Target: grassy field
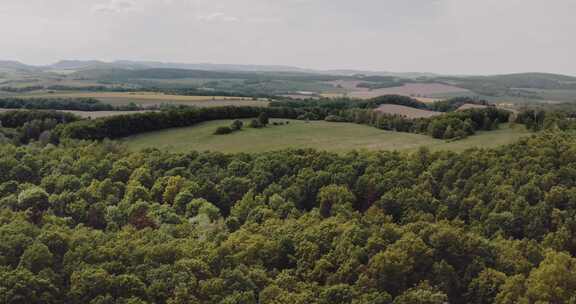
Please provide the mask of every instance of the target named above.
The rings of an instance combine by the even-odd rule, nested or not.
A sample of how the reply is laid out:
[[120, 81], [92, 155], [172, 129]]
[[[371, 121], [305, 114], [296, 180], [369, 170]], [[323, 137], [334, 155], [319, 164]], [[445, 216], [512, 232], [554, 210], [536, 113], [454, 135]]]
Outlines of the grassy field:
[[[319, 122], [307, 122], [291, 120], [289, 125], [277, 126], [272, 126], [262, 129], [256, 129], [244, 128], [242, 131], [227, 135], [212, 135], [216, 127], [229, 125], [231, 121], [214, 121], [187, 128], [172, 129], [138, 135], [123, 140], [132, 151], [152, 147], [168, 150], [174, 152], [186, 152], [191, 150], [204, 151], [208, 150], [229, 153], [244, 152], [248, 153], [283, 149], [288, 148], [312, 148], [336, 152], [344, 152], [357, 149], [376, 150], [414, 150], [422, 146], [426, 146], [433, 150], [444, 150], [461, 151], [471, 147], [492, 147], [513, 142], [519, 138], [530, 134], [521, 125], [511, 128], [506, 125], [502, 125], [500, 130], [488, 132], [480, 132], [476, 135], [460, 141], [447, 142], [422, 135], [385, 131], [368, 126], [344, 123]], [[286, 120], [272, 120], [276, 121], [288, 121]]]
[[35, 93], [18, 95], [18, 97], [37, 98], [94, 98], [106, 103], [118, 105], [124, 105], [132, 102], [143, 106], [147, 106], [165, 104], [177, 104], [204, 107], [225, 106], [230, 105], [253, 106], [267, 106], [268, 102], [264, 100], [252, 100], [251, 98], [216, 96], [194, 96], [172, 95], [150, 92], [56, 92], [54, 93]]

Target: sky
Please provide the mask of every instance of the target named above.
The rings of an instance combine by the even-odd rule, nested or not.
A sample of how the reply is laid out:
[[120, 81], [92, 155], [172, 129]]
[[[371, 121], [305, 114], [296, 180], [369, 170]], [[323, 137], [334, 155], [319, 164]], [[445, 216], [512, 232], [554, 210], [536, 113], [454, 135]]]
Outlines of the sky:
[[524, 72], [548, 72], [576, 75], [576, 17], [576, 0], [275, 0], [0, 0], [0, 60], [16, 60], [31, 64], [49, 64], [61, 59], [136, 60], [151, 60], [171, 62], [287, 65], [318, 69], [354, 69], [402, 72], [429, 72], [451, 74], [494, 74]]

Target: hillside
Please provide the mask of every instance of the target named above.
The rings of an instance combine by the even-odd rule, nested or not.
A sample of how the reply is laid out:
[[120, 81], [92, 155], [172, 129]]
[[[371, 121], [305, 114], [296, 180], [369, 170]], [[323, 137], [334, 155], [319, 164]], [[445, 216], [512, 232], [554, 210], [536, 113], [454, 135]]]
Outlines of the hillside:
[[440, 77], [437, 79], [450, 84], [468, 89], [478, 94], [492, 96], [515, 95], [521, 94], [523, 89], [564, 90], [576, 90], [576, 77], [555, 74], [541, 73], [524, 73], [520, 74], [515, 74], [488, 76], [456, 77]]
[[111, 86], [144, 88], [148, 87], [171, 88], [203, 88], [234, 93], [253, 94], [302, 96], [299, 92], [305, 92], [304, 96], [312, 96], [369, 98], [390, 94], [398, 94], [421, 98], [428, 101], [444, 98], [464, 96], [478, 96], [491, 99], [492, 102], [533, 103], [542, 101], [553, 102], [576, 102], [576, 77], [546, 73], [530, 73], [484, 76], [445, 76], [426, 73], [405, 73], [375, 72], [356, 70], [317, 70], [277, 65], [243, 65], [202, 63], [198, 64], [121, 60], [110, 62], [94, 60], [63, 60], [47, 66], [33, 66], [14, 61], [0, 61], [0, 79], [7, 79], [11, 81], [3, 86], [31, 87], [70, 86], [82, 87]]

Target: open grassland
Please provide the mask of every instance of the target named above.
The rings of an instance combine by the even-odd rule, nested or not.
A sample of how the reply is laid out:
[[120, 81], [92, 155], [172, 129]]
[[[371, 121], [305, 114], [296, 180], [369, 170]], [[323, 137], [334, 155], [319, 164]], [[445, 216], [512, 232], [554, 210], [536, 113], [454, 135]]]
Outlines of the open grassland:
[[251, 98], [237, 97], [213, 96], [193, 96], [173, 95], [151, 92], [57, 92], [55, 93], [36, 93], [19, 95], [19, 97], [38, 98], [94, 98], [106, 103], [117, 105], [124, 105], [134, 103], [143, 106], [149, 106], [165, 104], [190, 105], [190, 106], [209, 107], [234, 105], [241, 106], [268, 106], [267, 100], [252, 100]]
[[[493, 147], [513, 142], [521, 137], [531, 134], [522, 126], [516, 126], [512, 128], [504, 123], [499, 130], [487, 132], [480, 132], [476, 135], [460, 141], [448, 142], [417, 134], [386, 131], [367, 126], [348, 123], [336, 123], [319, 121], [307, 122], [290, 120], [290, 125], [272, 126], [261, 129], [245, 128], [241, 131], [226, 135], [212, 135], [217, 127], [230, 125], [231, 121], [222, 120], [203, 123], [193, 127], [172, 129], [138, 135], [123, 140], [131, 150], [138, 150], [146, 148], [156, 148], [165, 149], [173, 152], [202, 151], [218, 151], [228, 153], [246, 152], [250, 153], [291, 148], [309, 148], [337, 152], [344, 152], [354, 150], [415, 150], [423, 145], [433, 150], [445, 150], [460, 151], [473, 147]], [[271, 120], [275, 121], [289, 121], [287, 120]]]

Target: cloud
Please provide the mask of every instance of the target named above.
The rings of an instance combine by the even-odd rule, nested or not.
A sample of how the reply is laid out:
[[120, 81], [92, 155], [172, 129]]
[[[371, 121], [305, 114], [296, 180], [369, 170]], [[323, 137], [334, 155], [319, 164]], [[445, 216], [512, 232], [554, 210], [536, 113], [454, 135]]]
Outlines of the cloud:
[[97, 13], [107, 13], [112, 14], [132, 10], [135, 8], [136, 4], [133, 0], [111, 0], [107, 3], [103, 3], [95, 4], [92, 8], [92, 12]]
[[203, 15], [199, 15], [197, 16], [197, 20], [205, 22], [235, 22], [240, 21], [240, 19], [236, 17], [228, 15], [224, 13], [220, 12], [214, 12], [216, 13], [212, 13]]

